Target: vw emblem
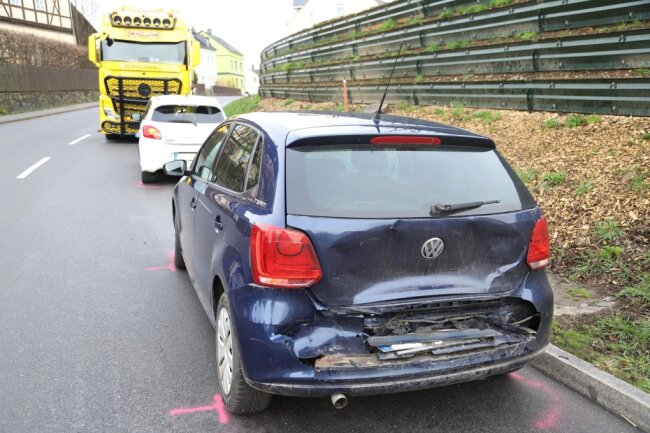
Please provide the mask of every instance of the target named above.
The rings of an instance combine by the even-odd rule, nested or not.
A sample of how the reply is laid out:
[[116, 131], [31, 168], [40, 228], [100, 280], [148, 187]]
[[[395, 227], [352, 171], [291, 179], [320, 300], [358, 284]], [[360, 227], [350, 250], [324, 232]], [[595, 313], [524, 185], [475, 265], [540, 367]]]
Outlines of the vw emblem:
[[440, 255], [444, 248], [444, 242], [439, 238], [435, 237], [428, 240], [422, 245], [421, 250], [421, 255], [426, 259], [430, 260], [434, 259]]

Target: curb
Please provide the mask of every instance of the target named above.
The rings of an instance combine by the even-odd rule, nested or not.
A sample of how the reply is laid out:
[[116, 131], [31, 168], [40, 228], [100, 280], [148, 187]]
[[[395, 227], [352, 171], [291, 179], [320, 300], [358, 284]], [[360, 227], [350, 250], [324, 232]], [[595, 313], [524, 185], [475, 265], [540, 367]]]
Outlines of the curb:
[[30, 112], [8, 115], [4, 115], [0, 116], [0, 124], [32, 119], [57, 114], [97, 107], [99, 103], [95, 102], [87, 103], [77, 104]]
[[631, 424], [643, 431], [650, 432], [650, 395], [619, 379], [597, 368], [593, 365], [555, 346], [550, 344], [543, 353], [530, 363], [534, 367], [612, 412], [624, 418]]

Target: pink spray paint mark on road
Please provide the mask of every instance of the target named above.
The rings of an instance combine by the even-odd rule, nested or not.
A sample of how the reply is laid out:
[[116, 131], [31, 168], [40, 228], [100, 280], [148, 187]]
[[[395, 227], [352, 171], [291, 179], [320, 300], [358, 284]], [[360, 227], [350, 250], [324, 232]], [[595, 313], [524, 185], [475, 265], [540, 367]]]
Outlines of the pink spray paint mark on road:
[[168, 413], [172, 416], [202, 412], [216, 411], [220, 424], [228, 424], [229, 420], [228, 413], [226, 412], [223, 400], [220, 394], [215, 394], [212, 405], [194, 407], [186, 408], [179, 408], [170, 410]]
[[158, 185], [145, 184], [141, 181], [136, 181], [135, 184], [136, 188], [145, 189], [158, 189], [162, 187]]
[[176, 272], [177, 268], [174, 264], [174, 250], [170, 250], [168, 254], [168, 264], [164, 266], [150, 267], [145, 268], [146, 271], [151, 271], [168, 270], [172, 272]]
[[522, 374], [515, 372], [509, 374], [510, 377], [530, 387], [542, 390], [548, 396], [548, 400], [552, 403], [550, 407], [543, 412], [539, 418], [534, 421], [535, 427], [540, 430], [549, 430], [556, 426], [560, 418], [562, 412], [556, 392], [551, 388], [539, 381], [524, 377]]

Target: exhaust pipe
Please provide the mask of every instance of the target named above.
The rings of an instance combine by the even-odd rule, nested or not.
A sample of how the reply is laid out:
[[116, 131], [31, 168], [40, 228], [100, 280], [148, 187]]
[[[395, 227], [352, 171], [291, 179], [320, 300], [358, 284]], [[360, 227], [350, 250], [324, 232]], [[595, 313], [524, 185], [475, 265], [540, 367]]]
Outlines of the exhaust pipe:
[[347, 398], [344, 394], [340, 393], [335, 393], [331, 395], [331, 401], [332, 403], [336, 409], [342, 409], [346, 407], [348, 402]]

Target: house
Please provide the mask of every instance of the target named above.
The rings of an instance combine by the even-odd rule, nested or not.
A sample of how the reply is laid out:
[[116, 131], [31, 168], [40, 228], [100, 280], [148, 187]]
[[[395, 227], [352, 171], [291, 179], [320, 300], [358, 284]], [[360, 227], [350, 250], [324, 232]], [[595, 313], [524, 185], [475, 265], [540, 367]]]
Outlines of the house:
[[71, 8], [69, 0], [0, 0], [0, 30], [6, 30], [25, 33], [58, 41], [70, 43], [75, 43], [71, 13]]
[[255, 68], [255, 64], [245, 68], [245, 89], [248, 94], [253, 95], [258, 94], [259, 86], [260, 82], [259, 81], [259, 76], [260, 70]]
[[292, 34], [304, 29], [309, 28], [318, 23], [358, 12], [388, 3], [390, 1], [374, 0], [294, 0], [293, 4], [295, 12], [292, 18], [288, 21], [287, 26], [289, 33]]
[[199, 66], [195, 68], [197, 83], [205, 86], [205, 90], [207, 94], [211, 94], [212, 86], [216, 85], [218, 74], [217, 66], [216, 49], [212, 47], [209, 40], [198, 32], [193, 30], [193, 35], [200, 45], [200, 62]]
[[245, 91], [245, 80], [243, 62], [243, 54], [223, 39], [212, 34], [211, 28], [206, 32], [199, 33], [206, 38], [210, 44], [216, 51], [217, 71], [218, 71], [217, 84], [221, 86], [239, 89], [242, 93]]

